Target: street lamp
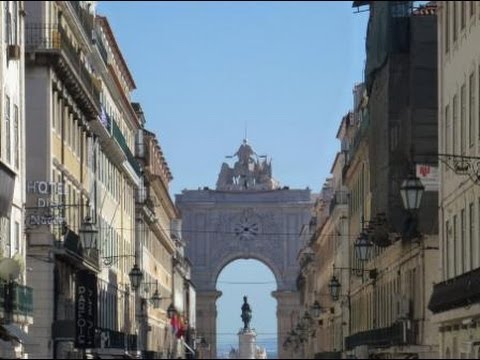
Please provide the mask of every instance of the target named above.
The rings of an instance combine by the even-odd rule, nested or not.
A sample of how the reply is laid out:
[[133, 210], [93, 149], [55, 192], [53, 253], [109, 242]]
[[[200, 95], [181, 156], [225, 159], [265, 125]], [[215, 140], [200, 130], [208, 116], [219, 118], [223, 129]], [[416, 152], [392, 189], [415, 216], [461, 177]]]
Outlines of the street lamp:
[[404, 239], [412, 239], [420, 236], [417, 227], [418, 223], [417, 218], [417, 211], [420, 207], [422, 196], [424, 191], [424, 187], [420, 179], [412, 172], [411, 172], [406, 180], [404, 180], [400, 188], [401, 197], [402, 197], [403, 204], [408, 213], [408, 216], [405, 221], [402, 235]]
[[369, 260], [370, 259], [370, 255], [373, 244], [369, 239], [367, 233], [364, 231], [362, 231], [356, 241], [354, 245], [356, 255], [357, 259], [361, 261], [361, 262], [365, 262]]
[[160, 308], [161, 304], [161, 302], [164, 298], [161, 297], [159, 293], [158, 289], [156, 289], [155, 292], [150, 300], [151, 300], [152, 303], [154, 308], [156, 309]]
[[339, 299], [340, 293], [341, 284], [335, 276], [332, 276], [332, 277], [328, 285], [329, 290], [333, 301], [337, 301]]
[[[158, 280], [155, 281], [156, 288], [154, 293], [150, 299], [150, 301], [155, 309], [156, 309], [160, 308], [162, 299], [163, 300], [167, 298], [161, 297], [160, 293], [158, 289]], [[144, 286], [153, 284], [153, 282], [143, 283]], [[146, 292], [148, 292], [148, 289], [145, 289]]]
[[140, 287], [141, 282], [143, 278], [143, 274], [142, 272], [136, 263], [135, 263], [133, 267], [129, 273], [129, 276], [132, 288], [134, 291]]
[[317, 319], [321, 316], [322, 308], [317, 299], [311, 307], [311, 310], [315, 319], [316, 317]]
[[425, 189], [420, 179], [412, 172], [411, 172], [406, 180], [404, 180], [400, 188], [400, 191], [404, 207], [408, 211], [414, 211], [419, 209], [423, 193]]
[[79, 230], [79, 235], [81, 244], [83, 249], [88, 250], [92, 249], [96, 249], [97, 241], [97, 237], [98, 231], [92, 221], [90, 217], [86, 217], [83, 222]]

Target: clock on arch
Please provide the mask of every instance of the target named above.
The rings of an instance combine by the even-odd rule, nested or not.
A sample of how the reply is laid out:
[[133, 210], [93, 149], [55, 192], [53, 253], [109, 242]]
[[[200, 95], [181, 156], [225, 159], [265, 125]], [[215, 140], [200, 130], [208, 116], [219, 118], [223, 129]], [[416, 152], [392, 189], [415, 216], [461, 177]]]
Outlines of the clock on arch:
[[259, 231], [259, 224], [257, 219], [244, 215], [235, 223], [234, 228], [234, 232], [237, 238], [241, 240], [252, 240], [258, 235]]

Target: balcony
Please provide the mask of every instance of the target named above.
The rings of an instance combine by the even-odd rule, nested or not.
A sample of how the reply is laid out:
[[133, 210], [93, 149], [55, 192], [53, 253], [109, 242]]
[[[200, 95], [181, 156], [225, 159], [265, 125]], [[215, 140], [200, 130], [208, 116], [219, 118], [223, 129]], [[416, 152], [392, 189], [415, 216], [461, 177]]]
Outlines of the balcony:
[[447, 311], [452, 309], [466, 306], [480, 302], [480, 267], [474, 270], [461, 275], [455, 278], [434, 285], [433, 292], [428, 307], [433, 313], [437, 313]]
[[336, 191], [331, 201], [330, 202], [329, 213], [332, 214], [336, 206], [341, 205], [348, 205], [348, 192], [344, 191]]
[[96, 45], [101, 57], [105, 64], [106, 65], [108, 65], [108, 53], [102, 39], [101, 35], [97, 32], [95, 37], [96, 39]]
[[72, 7], [77, 18], [80, 23], [82, 28], [86, 35], [88, 39], [91, 39], [94, 27], [94, 19], [93, 15], [89, 12], [89, 10], [82, 7], [80, 1], [69, 1], [69, 2]]
[[81, 59], [79, 51], [73, 44], [69, 38], [65, 30], [60, 26], [56, 24], [27, 24], [25, 27], [25, 50], [27, 54], [26, 58], [28, 62], [34, 62], [34, 64], [43, 65], [49, 64], [53, 65], [74, 99], [91, 118], [96, 118], [100, 112], [100, 90], [97, 82], [87, 69]]
[[18, 316], [33, 317], [33, 289], [29, 287], [17, 284], [14, 284], [13, 290], [12, 307], [12, 313]]
[[18, 323], [29, 322], [28, 320], [24, 321], [22, 319], [33, 319], [33, 289], [29, 287], [13, 282], [8, 283], [2, 282], [0, 284], [0, 309], [4, 310], [4, 314], [7, 322], [13, 321]]
[[352, 350], [356, 347], [365, 345], [373, 347], [385, 347], [403, 345], [415, 345], [416, 339], [416, 333], [412, 327], [410, 321], [400, 321], [389, 327], [374, 329], [354, 334], [345, 338], [345, 345], [348, 350]]
[[56, 241], [56, 255], [75, 265], [81, 269], [88, 269], [96, 272], [100, 272], [99, 253], [97, 249], [83, 249], [81, 244], [79, 235], [78, 235], [69, 228], [64, 236], [63, 241]]
[[114, 139], [115, 139], [122, 149], [126, 156], [128, 162], [133, 169], [135, 171], [136, 175], [140, 177], [142, 174], [141, 168], [128, 146], [124, 136], [123, 135], [115, 120], [112, 119], [112, 135]]
[[[107, 329], [99, 329], [98, 334], [100, 335], [97, 340], [97, 348], [118, 349], [132, 351], [137, 351], [137, 335], [125, 333]], [[102, 337], [104, 342], [102, 345]]]

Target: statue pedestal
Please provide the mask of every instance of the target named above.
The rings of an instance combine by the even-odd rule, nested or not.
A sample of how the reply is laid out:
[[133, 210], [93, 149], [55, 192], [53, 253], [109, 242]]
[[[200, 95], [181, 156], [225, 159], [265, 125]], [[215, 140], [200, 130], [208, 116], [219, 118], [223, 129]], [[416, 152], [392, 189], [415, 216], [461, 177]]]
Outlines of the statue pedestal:
[[238, 333], [239, 337], [239, 352], [238, 354], [240, 359], [256, 359], [256, 334], [254, 330], [250, 329], [243, 329]]

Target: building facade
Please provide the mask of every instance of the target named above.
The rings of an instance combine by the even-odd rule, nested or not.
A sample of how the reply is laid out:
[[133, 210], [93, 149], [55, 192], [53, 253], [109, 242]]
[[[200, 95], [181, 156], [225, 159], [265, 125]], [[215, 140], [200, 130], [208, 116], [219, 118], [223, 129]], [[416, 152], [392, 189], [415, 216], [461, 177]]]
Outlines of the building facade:
[[26, 268], [25, 264], [26, 248], [24, 220], [24, 206], [26, 194], [25, 183], [26, 170], [25, 163], [25, 79], [24, 24], [25, 14], [23, 1], [2, 1], [0, 5], [0, 94], [1, 118], [0, 131], [0, 269], [0, 297], [2, 305], [0, 309], [0, 357], [12, 358], [28, 356], [27, 342], [31, 340], [26, 334], [33, 321], [33, 296], [32, 289], [26, 286]]
[[469, 164], [471, 160], [468, 156], [478, 157], [480, 141], [479, 111], [480, 77], [480, 51], [477, 45], [480, 34], [480, 7], [478, 2], [459, 2], [439, 1], [438, 6], [438, 83], [439, 153], [452, 155], [441, 159], [440, 166], [439, 218], [440, 250], [439, 262], [441, 275], [430, 300], [429, 307], [435, 314], [434, 318], [439, 342], [439, 358], [478, 358], [480, 354], [480, 307], [478, 303], [478, 283], [480, 263], [479, 251], [480, 247], [479, 233], [480, 195], [476, 173], [461, 172], [462, 164]]
[[[438, 257], [437, 217], [437, 189], [426, 188], [419, 210], [415, 213], [406, 211], [401, 200], [400, 187], [410, 172], [417, 173], [420, 166], [429, 167], [436, 164], [437, 137], [436, 96], [436, 23], [435, 6], [430, 4], [414, 9], [411, 2], [369, 2], [370, 14], [367, 36], [367, 56], [365, 72], [365, 96], [360, 103], [361, 114], [359, 131], [365, 133], [364, 156], [353, 157], [347, 164], [345, 181], [350, 193], [349, 215], [350, 261], [350, 282], [348, 292], [341, 295], [348, 297], [350, 304], [349, 335], [345, 339], [345, 350], [347, 354], [362, 358], [367, 357], [394, 358], [405, 356], [430, 359], [437, 352], [437, 341], [434, 336], [427, 303], [436, 274], [430, 270]], [[356, 243], [367, 238], [371, 252], [365, 261], [358, 256]]]
[[[73, 2], [26, 2], [26, 10], [29, 14], [25, 27], [26, 65], [27, 172], [26, 231], [28, 242], [28, 266], [33, 269], [28, 274], [28, 279], [39, 299], [35, 304], [34, 317], [38, 320], [30, 332], [34, 340], [31, 356], [41, 358], [81, 356], [74, 347], [74, 331], [76, 274], [83, 271], [95, 277], [100, 270], [98, 255], [94, 250], [82, 251], [80, 247], [79, 230], [85, 218], [93, 214], [95, 181], [94, 142], [89, 122], [100, 115], [100, 89], [91, 69], [89, 57], [92, 45], [90, 39], [94, 19], [92, 9], [73, 6]], [[81, 46], [85, 51], [80, 55], [76, 50]]]
[[[40, 300], [35, 305], [35, 316], [38, 320], [31, 333], [36, 342], [32, 346], [32, 356], [40, 358], [76, 358], [84, 356], [84, 352], [93, 352], [99, 356], [134, 354], [138, 352], [137, 335], [138, 325], [135, 310], [136, 294], [130, 283], [129, 272], [138, 261], [135, 243], [135, 194], [140, 184], [141, 168], [134, 156], [136, 136], [142, 124], [130, 101], [130, 94], [136, 87], [106, 18], [95, 15], [95, 2], [30, 2], [25, 6], [29, 15], [25, 31], [26, 53], [27, 159], [27, 208], [28, 266], [32, 268], [28, 278]], [[84, 290], [89, 288], [90, 300], [95, 305], [88, 314], [92, 316], [84, 320], [96, 324], [87, 330], [81, 327], [82, 306]], [[84, 242], [85, 227], [95, 229], [93, 242], [88, 244]]]

